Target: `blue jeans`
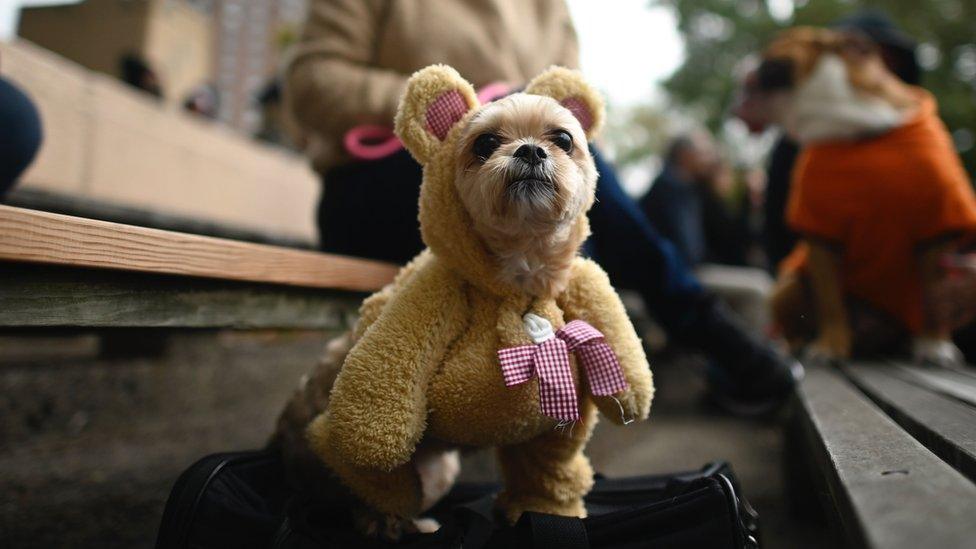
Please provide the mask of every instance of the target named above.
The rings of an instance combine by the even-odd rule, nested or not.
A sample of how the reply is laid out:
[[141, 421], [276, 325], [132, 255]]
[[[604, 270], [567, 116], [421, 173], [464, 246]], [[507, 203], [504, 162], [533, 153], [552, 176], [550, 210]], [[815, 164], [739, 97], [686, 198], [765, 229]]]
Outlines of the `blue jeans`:
[[615, 287], [633, 290], [641, 295], [650, 314], [671, 334], [683, 331], [695, 321], [704, 293], [702, 288], [680, 256], [674, 245], [656, 231], [638, 205], [623, 189], [612, 166], [608, 164], [599, 152], [591, 148], [599, 175], [596, 192], [596, 201], [589, 214], [593, 234], [584, 245], [584, 251], [600, 264], [608, 274]]
[[[649, 311], [670, 334], [680, 333], [695, 321], [704, 292], [671, 243], [657, 233], [633, 199], [623, 192], [613, 168], [594, 150], [599, 176], [595, 203], [589, 214], [593, 234], [584, 245], [584, 251], [604, 267], [615, 286], [636, 291], [643, 297]], [[404, 263], [422, 250], [417, 221], [421, 170], [405, 150], [400, 152], [381, 161], [349, 164], [331, 170], [323, 177], [325, 186], [318, 216], [322, 249], [329, 252]]]
[[40, 118], [31, 100], [21, 91], [6, 80], [0, 78], [0, 201], [33, 159], [40, 145], [42, 137]]

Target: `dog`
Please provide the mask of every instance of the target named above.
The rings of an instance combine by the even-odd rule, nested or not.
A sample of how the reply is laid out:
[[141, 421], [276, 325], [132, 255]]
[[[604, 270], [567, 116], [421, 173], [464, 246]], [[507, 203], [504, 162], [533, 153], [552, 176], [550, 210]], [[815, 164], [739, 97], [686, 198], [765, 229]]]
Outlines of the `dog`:
[[[460, 470], [458, 449], [495, 446], [506, 486], [495, 501], [502, 515], [512, 523], [526, 510], [583, 517], [582, 497], [592, 484], [592, 470], [582, 452], [600, 412], [621, 425], [647, 416], [654, 387], [641, 344], [604, 272], [578, 253], [589, 232], [586, 213], [594, 201], [597, 173], [587, 144], [602, 121], [603, 103], [577, 72], [555, 67], [530, 82], [525, 91], [479, 106], [470, 85], [449, 67], [431, 66], [411, 77], [397, 116], [397, 134], [425, 170], [420, 202], [420, 229], [428, 248], [402, 269], [393, 283], [365, 300], [353, 332], [330, 343], [323, 361], [306, 377], [280, 417], [272, 445], [282, 453], [292, 484], [350, 505], [357, 528], [368, 535], [394, 541], [407, 532], [436, 530], [437, 524], [418, 518], [451, 488]], [[576, 392], [576, 420], [558, 420], [542, 412], [542, 394], [533, 379], [513, 382], [504, 376], [499, 352], [535, 343], [572, 319], [592, 323], [618, 358], [624, 388], [601, 393], [582, 383], [583, 366], [573, 358], [574, 387], [590, 388], [591, 394]]]
[[805, 346], [813, 357], [833, 359], [890, 350], [910, 336], [913, 355], [917, 361], [948, 365], [961, 363], [961, 354], [951, 341], [948, 327], [925, 313], [925, 295], [941, 277], [940, 260], [955, 247], [956, 237], [976, 227], [976, 203], [967, 177], [951, 145], [948, 133], [937, 116], [934, 101], [927, 92], [902, 82], [886, 66], [877, 45], [858, 33], [800, 26], [782, 33], [766, 48], [756, 74], [759, 89], [765, 94], [772, 119], [805, 149], [795, 168], [787, 220], [804, 236], [802, 247], [788, 260], [772, 300], [773, 316], [795, 349]]
[[591, 205], [597, 174], [582, 128], [570, 112], [547, 96], [516, 94], [488, 105], [471, 120], [458, 143], [457, 153], [460, 159], [456, 181], [460, 197], [475, 223], [474, 228], [499, 260], [501, 277], [532, 295], [556, 295], [566, 288], [571, 264], [587, 235], [584, 225], [575, 222]]

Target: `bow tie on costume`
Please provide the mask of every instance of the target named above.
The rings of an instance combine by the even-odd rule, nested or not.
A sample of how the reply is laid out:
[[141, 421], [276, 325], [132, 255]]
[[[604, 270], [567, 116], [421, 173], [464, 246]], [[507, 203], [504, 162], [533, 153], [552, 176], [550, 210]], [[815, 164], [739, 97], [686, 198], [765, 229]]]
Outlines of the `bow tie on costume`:
[[504, 382], [509, 387], [520, 384], [537, 375], [539, 382], [540, 411], [546, 416], [562, 421], [576, 421], [580, 419], [577, 397], [569, 359], [569, 352], [575, 352], [593, 394], [600, 396], [612, 395], [628, 387], [616, 356], [604, 339], [603, 334], [585, 321], [575, 319], [554, 333], [551, 324], [545, 319], [529, 312], [523, 319], [527, 331], [535, 343], [502, 349], [498, 351]]

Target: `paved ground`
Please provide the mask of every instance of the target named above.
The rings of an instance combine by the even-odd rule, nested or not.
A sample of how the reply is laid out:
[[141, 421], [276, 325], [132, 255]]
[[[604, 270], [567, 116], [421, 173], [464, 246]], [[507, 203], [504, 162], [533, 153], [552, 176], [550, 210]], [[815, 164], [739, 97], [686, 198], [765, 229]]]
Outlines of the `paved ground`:
[[765, 547], [803, 549], [829, 546], [821, 526], [809, 524], [790, 516], [784, 492], [783, 443], [783, 427], [780, 421], [754, 422], [716, 414], [701, 402], [703, 388], [693, 360], [686, 357], [661, 362], [654, 367], [657, 392], [649, 420], [642, 424], [622, 428], [606, 423], [597, 429], [589, 452], [595, 468], [611, 476], [677, 471], [694, 468], [714, 460], [728, 461], [739, 478], [746, 497], [760, 512]]
[[[210, 452], [256, 447], [264, 442], [279, 408], [300, 375], [321, 350], [324, 334], [291, 334], [179, 333], [172, 335], [168, 353], [160, 357], [105, 360], [93, 356], [99, 345], [90, 336], [48, 340], [0, 339], [0, 547], [151, 547], [166, 494], [178, 473], [198, 457]], [[781, 428], [777, 423], [754, 423], [708, 414], [701, 405], [694, 360], [673, 357], [654, 361], [657, 396], [649, 422], [624, 428], [603, 423], [588, 450], [596, 469], [610, 476], [686, 470], [719, 458], [730, 461], [740, 478], [747, 496], [761, 513], [767, 547], [826, 547], [821, 529], [798, 522], [787, 513], [782, 483]], [[466, 457], [466, 477], [485, 478], [494, 470], [489, 453]]]
[[[761, 422], [742, 420], [715, 413], [702, 400], [703, 390], [698, 359], [687, 356], [669, 356], [651, 361], [655, 376], [656, 394], [648, 421], [620, 428], [604, 420], [598, 425], [587, 451], [595, 470], [611, 477], [674, 472], [695, 469], [711, 461], [722, 460], [729, 462], [739, 478], [746, 497], [760, 513], [765, 548], [811, 549], [831, 546], [823, 525], [791, 516], [784, 493], [785, 475], [783, 464], [783, 427], [781, 418]], [[486, 477], [482, 471], [491, 470], [490, 456], [476, 455], [466, 458], [476, 471], [468, 474], [470, 478], [482, 480]]]

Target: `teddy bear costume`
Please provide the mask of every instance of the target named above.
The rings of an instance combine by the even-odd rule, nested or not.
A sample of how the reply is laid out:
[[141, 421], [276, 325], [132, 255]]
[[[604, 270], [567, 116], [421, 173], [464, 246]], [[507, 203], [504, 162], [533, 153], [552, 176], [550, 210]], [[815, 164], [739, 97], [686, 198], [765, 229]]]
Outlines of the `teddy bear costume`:
[[[473, 87], [448, 66], [431, 66], [411, 76], [397, 116], [396, 133], [424, 169], [419, 215], [423, 239], [428, 248], [401, 271], [394, 282], [365, 301], [352, 336], [354, 343], [337, 374], [314, 375], [283, 415], [309, 415], [317, 403], [328, 402], [307, 428], [308, 446], [355, 496], [382, 513], [406, 517], [418, 516], [421, 510], [421, 485], [414, 461], [417, 448], [496, 447], [505, 486], [496, 503], [514, 523], [524, 510], [585, 517], [582, 498], [592, 486], [592, 470], [582, 451], [596, 422], [597, 409], [619, 425], [647, 417], [653, 392], [651, 375], [642, 345], [604, 271], [590, 260], [575, 258], [568, 287], [554, 298], [533, 296], [500, 279], [495, 261], [476, 231], [457, 193], [454, 178], [459, 137], [466, 122], [480, 108]], [[589, 140], [603, 121], [602, 101], [577, 72], [554, 67], [532, 81], [524, 93], [547, 96], [567, 107], [581, 123]], [[533, 341], [522, 318], [530, 313], [544, 333], [550, 323], [558, 338], [569, 344], [570, 400], [558, 401], [560, 386], [550, 384], [541, 364], [522, 361], [547, 337]], [[607, 381], [580, 366], [583, 354], [605, 352], [608, 345], [620, 367], [602, 372], [620, 377], [598, 396]], [[588, 223], [584, 212], [575, 221], [575, 230], [588, 235]], [[328, 399], [323, 394], [334, 379]]]

